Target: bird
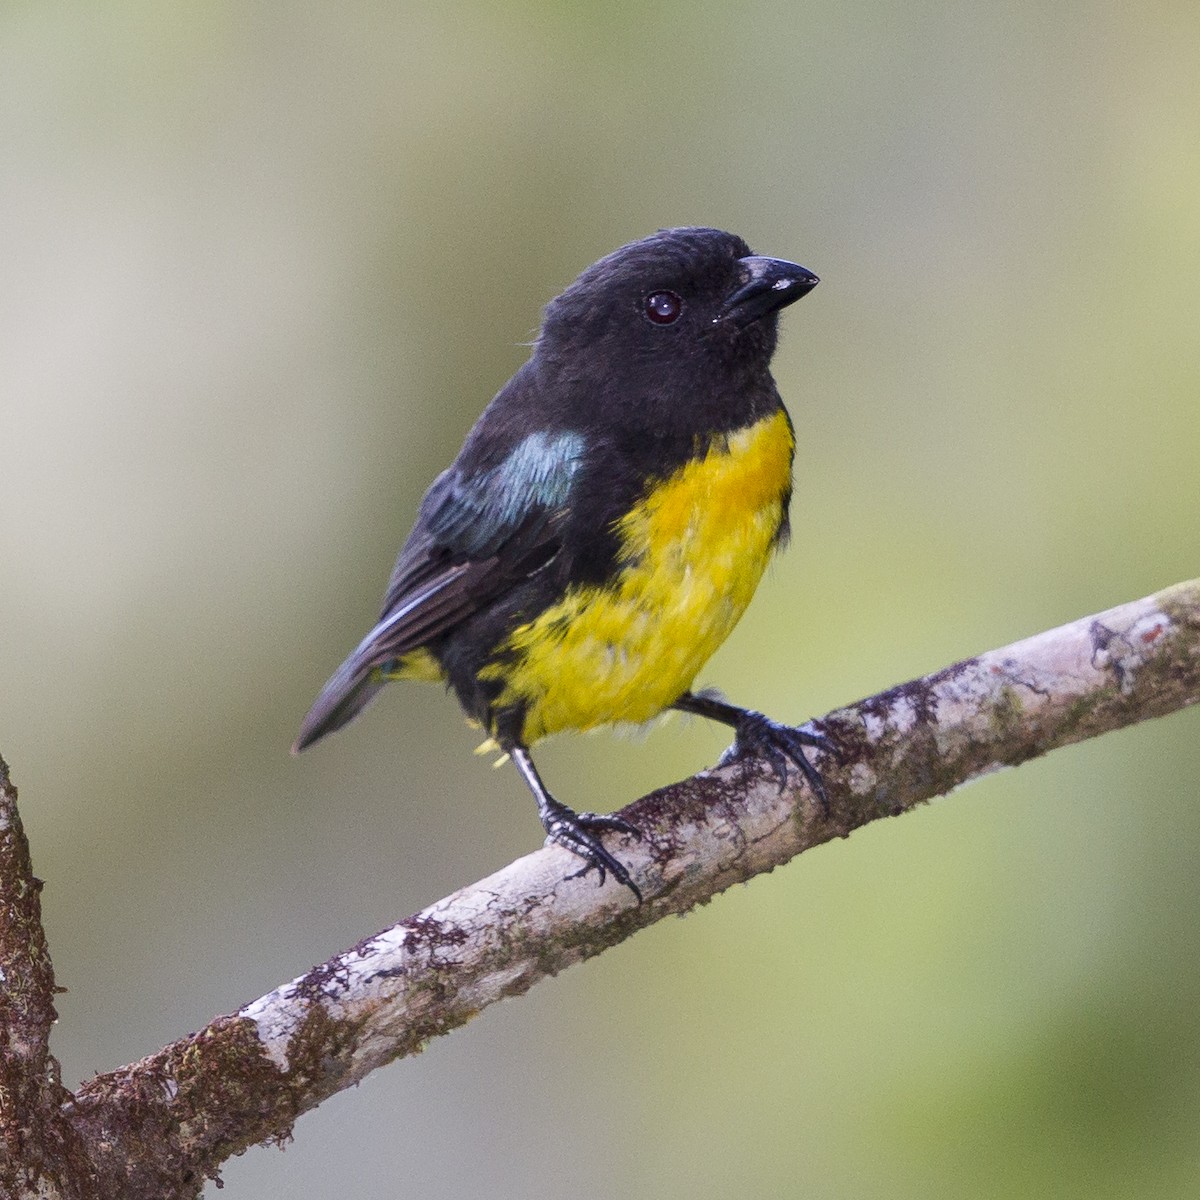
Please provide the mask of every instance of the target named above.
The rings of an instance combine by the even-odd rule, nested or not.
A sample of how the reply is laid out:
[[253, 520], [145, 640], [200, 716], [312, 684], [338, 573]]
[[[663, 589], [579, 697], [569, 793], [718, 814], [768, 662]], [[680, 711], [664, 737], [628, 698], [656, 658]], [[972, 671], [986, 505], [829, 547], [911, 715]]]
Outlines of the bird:
[[822, 779], [805, 748], [831, 749], [826, 736], [729, 703], [718, 692], [693, 690], [698, 673], [739, 621], [774, 553], [788, 541], [795, 431], [770, 370], [781, 310], [814, 289], [819, 277], [794, 262], [754, 254], [742, 237], [712, 227], [660, 229], [599, 259], [547, 305], [528, 359], [485, 407], [450, 466], [433, 479], [391, 573], [379, 619], [319, 692], [292, 747], [295, 754], [359, 715], [389, 680], [442, 681], [456, 696], [469, 721], [486, 731], [489, 746], [508, 756], [534, 796], [546, 840], [572, 851], [603, 885], [608, 873], [642, 902], [642, 889], [601, 839], [606, 832], [642, 837], [639, 828], [620, 816], [574, 811], [549, 792], [531, 758], [531, 746], [556, 732], [645, 724], [671, 709], [711, 719], [735, 730], [732, 755], [762, 753], [784, 781], [791, 762], [826, 805]]

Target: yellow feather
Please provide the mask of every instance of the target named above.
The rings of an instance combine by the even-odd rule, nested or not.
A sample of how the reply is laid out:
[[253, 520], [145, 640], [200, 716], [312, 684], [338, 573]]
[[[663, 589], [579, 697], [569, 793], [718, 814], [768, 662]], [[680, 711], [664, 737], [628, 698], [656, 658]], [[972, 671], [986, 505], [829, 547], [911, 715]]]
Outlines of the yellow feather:
[[691, 686], [695, 676], [736, 625], [753, 595], [769, 559], [790, 480], [793, 439], [786, 415], [781, 411], [745, 429], [715, 440], [705, 455], [690, 462], [657, 486], [619, 522], [621, 568], [608, 585], [571, 587], [561, 601], [513, 632], [502, 648], [505, 660], [486, 667], [480, 676], [504, 681], [499, 706], [521, 701], [527, 707], [523, 736], [527, 744], [561, 730], [584, 730], [615, 723], [645, 723], [666, 708]]
[[399, 658], [394, 669], [385, 673], [384, 677], [389, 680], [411, 679], [427, 682], [439, 682], [445, 679], [445, 675], [439, 662], [427, 649], [419, 648]]

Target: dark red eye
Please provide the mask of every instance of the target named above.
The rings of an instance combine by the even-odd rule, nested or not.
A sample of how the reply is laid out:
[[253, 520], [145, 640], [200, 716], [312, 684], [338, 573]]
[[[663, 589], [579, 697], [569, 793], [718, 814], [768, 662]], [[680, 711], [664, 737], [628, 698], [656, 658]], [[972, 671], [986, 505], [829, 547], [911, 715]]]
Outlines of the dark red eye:
[[644, 300], [644, 312], [648, 319], [656, 324], [667, 325], [676, 321], [682, 313], [683, 305], [682, 297], [675, 293], [666, 289], [649, 294]]

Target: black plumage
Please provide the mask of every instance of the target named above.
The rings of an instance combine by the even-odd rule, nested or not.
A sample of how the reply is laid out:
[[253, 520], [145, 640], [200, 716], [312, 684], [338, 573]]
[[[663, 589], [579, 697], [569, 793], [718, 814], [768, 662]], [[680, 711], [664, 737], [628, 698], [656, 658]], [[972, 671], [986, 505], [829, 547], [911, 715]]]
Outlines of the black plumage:
[[[389, 676], [438, 673], [448, 681], [464, 707], [511, 754], [535, 793], [548, 835], [638, 892], [627, 873], [595, 836], [602, 828], [630, 829], [621, 819], [574, 814], [548, 795], [528, 757], [530, 712], [540, 696], [512, 695], [508, 675], [520, 662], [511, 636], [569, 597], [619, 588], [636, 554], [675, 552], [672, 547], [631, 548], [622, 522], [690, 463], [720, 463], [734, 434], [768, 426], [786, 440], [784, 467], [791, 462], [791, 429], [769, 370], [779, 310], [812, 289], [817, 277], [792, 263], [754, 257], [742, 239], [719, 230], [687, 228], [661, 231], [597, 261], [548, 306], [531, 357], [486, 407], [452, 465], [430, 486], [392, 573], [379, 621], [326, 685], [303, 724], [294, 749], [299, 750], [358, 715]], [[786, 535], [790, 471], [777, 484], [775, 527], [757, 555], [762, 558]], [[742, 741], [763, 740], [761, 724], [742, 720], [743, 710], [709, 704], [702, 714], [737, 726]], [[815, 780], [802, 752], [805, 736], [789, 730], [775, 742]], [[688, 707], [690, 678], [662, 706]], [[702, 557], [708, 548], [688, 545], [677, 552]], [[598, 714], [601, 721], [627, 719], [616, 711]], [[545, 638], [559, 636], [550, 621]], [[746, 565], [761, 573], [761, 560]]]

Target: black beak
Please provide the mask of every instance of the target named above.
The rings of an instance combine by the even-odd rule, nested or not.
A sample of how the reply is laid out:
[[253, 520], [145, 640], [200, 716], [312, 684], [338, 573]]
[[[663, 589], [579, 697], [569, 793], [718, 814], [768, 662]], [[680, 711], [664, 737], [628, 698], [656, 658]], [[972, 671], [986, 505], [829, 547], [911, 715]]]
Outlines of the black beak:
[[727, 298], [718, 316], [718, 320], [730, 320], [740, 327], [744, 327], [792, 303], [808, 293], [819, 281], [817, 276], [802, 266], [783, 260], [757, 256], [749, 256], [738, 260], [743, 272], [744, 283]]

